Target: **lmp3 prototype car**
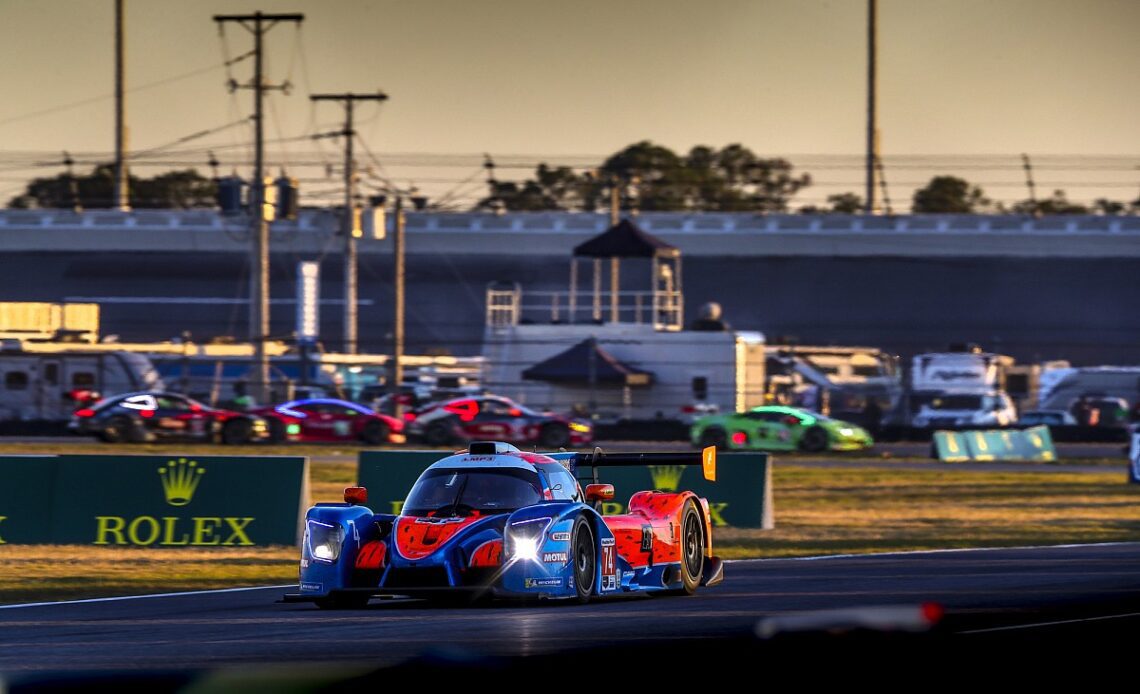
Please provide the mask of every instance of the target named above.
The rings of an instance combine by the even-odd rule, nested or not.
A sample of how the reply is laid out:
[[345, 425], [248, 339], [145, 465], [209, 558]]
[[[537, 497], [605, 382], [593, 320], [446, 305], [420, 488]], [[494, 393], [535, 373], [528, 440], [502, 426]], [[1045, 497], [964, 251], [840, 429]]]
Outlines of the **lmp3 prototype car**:
[[[706, 479], [715, 479], [715, 452], [606, 454], [602, 452], [542, 454], [522, 452], [508, 443], [480, 441], [433, 464], [422, 473], [408, 495], [400, 515], [376, 514], [364, 506], [367, 491], [358, 486], [345, 489], [345, 503], [320, 503], [308, 510], [300, 563], [300, 592], [286, 595], [286, 602], [314, 602], [321, 608], [362, 608], [373, 595], [397, 595], [448, 600], [488, 597], [569, 599], [584, 603], [594, 597], [636, 592], [691, 594], [700, 586], [717, 585], [723, 578], [723, 562], [713, 554], [708, 502], [689, 491], [673, 493], [642, 491], [632, 495], [627, 514], [602, 516], [594, 505], [614, 497], [613, 485], [596, 483], [599, 467], [621, 465], [702, 464]], [[582, 491], [575, 474], [589, 467], [594, 482]]]
[[762, 406], [740, 413], [714, 415], [700, 418], [691, 427], [690, 435], [693, 446], [737, 450], [771, 450], [817, 452], [827, 451], [856, 451], [871, 447], [875, 442], [866, 430], [852, 423], [836, 420], [814, 412], [785, 406]]

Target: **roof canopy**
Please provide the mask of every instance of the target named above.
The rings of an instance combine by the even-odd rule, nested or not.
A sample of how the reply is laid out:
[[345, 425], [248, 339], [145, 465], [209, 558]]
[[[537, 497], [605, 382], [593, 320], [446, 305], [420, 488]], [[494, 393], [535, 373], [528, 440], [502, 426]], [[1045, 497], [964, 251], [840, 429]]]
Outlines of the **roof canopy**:
[[522, 373], [523, 379], [553, 382], [590, 384], [591, 361], [593, 361], [594, 381], [598, 383], [627, 385], [631, 386], [650, 385], [653, 381], [653, 373], [625, 364], [598, 346], [595, 338], [589, 338], [560, 353], [529, 368]]
[[599, 235], [575, 247], [573, 253], [574, 257], [610, 258], [650, 258], [658, 256], [674, 257], [679, 254], [678, 249], [641, 229], [627, 219], [623, 219], [618, 223]]

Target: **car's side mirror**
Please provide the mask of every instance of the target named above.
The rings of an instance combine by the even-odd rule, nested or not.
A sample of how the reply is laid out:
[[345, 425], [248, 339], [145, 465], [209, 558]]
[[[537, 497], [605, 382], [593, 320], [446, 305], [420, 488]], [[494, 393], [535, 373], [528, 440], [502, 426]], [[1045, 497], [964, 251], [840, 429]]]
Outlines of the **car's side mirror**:
[[612, 484], [588, 484], [585, 491], [587, 503], [591, 503], [599, 501], [608, 501], [613, 499], [615, 495], [615, 491]]
[[367, 503], [368, 497], [367, 489], [365, 487], [355, 486], [353, 487], [346, 487], [344, 491], [344, 499], [346, 503], [354, 505], [363, 505]]

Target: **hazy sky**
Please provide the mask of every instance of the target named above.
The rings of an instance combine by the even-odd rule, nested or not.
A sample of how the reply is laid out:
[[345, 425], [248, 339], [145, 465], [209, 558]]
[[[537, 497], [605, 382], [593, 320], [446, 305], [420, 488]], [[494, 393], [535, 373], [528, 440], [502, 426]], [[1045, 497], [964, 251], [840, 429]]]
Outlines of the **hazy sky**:
[[[270, 81], [288, 78], [297, 86], [290, 96], [274, 94], [266, 133], [288, 137], [330, 129], [342, 118], [339, 106], [309, 104], [308, 92], [385, 90], [392, 98], [385, 106], [360, 106], [360, 132], [374, 152], [602, 155], [644, 138], [684, 151], [693, 145], [741, 142], [761, 154], [859, 154], [863, 149], [865, 121], [866, 2], [862, 0], [535, 0], [303, 1], [127, 0], [127, 80], [130, 89], [202, 69], [200, 74], [132, 92], [127, 99], [131, 146], [138, 149], [157, 146], [249, 115], [251, 93], [227, 94], [215, 13], [304, 12], [301, 32], [282, 24], [267, 34]], [[883, 154], [1042, 154], [1131, 155], [1140, 153], [1140, 42], [1140, 1], [1128, 0], [879, 0], [880, 122]], [[113, 62], [113, 0], [0, 0], [0, 89], [0, 160], [18, 150], [109, 151], [113, 146], [113, 101]], [[233, 57], [253, 47], [249, 33], [230, 24], [224, 42]], [[201, 143], [234, 143], [248, 139], [248, 129], [233, 128]], [[249, 80], [252, 60], [232, 67], [235, 79]], [[87, 99], [91, 103], [30, 117], [37, 112]], [[7, 173], [0, 194], [18, 186]]]

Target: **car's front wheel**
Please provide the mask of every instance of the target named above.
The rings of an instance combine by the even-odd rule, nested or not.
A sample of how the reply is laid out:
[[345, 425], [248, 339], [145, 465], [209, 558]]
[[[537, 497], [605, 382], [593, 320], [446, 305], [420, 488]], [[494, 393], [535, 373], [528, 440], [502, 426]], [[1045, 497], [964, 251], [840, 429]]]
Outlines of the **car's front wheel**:
[[826, 430], [817, 425], [809, 428], [804, 432], [800, 440], [800, 449], [806, 452], [821, 452], [826, 450], [830, 443], [828, 434]]
[[596, 557], [594, 537], [588, 521], [583, 517], [579, 517], [575, 524], [572, 537], [575, 588], [577, 601], [584, 604], [589, 602], [593, 594], [595, 583]]
[[681, 522], [682, 534], [681, 576], [682, 580], [681, 592], [692, 595], [701, 582], [704, 565], [705, 543], [703, 524], [700, 513], [695, 502], [691, 499], [686, 502]]

